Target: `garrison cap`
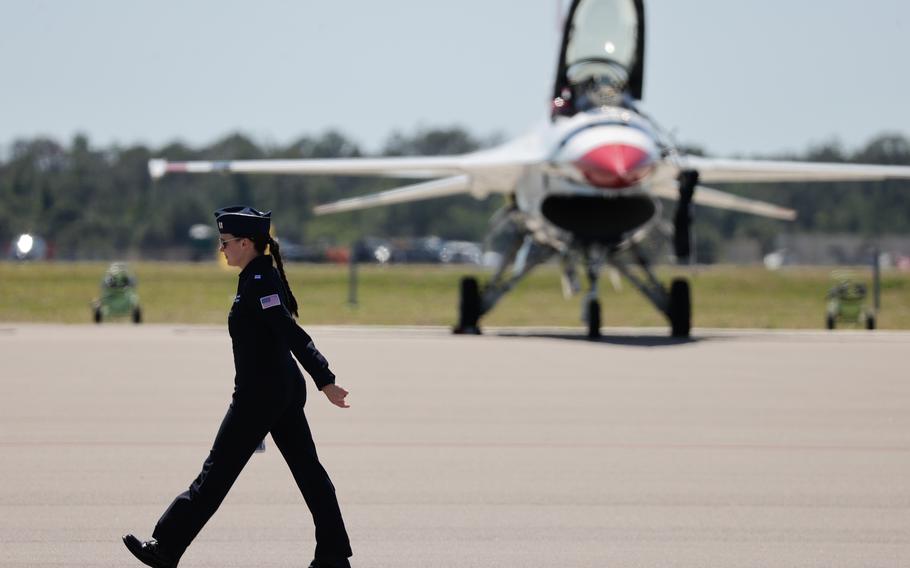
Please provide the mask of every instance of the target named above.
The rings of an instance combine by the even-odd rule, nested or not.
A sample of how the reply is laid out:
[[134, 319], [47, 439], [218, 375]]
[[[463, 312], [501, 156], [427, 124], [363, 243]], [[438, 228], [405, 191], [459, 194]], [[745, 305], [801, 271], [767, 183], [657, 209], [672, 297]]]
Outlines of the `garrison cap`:
[[219, 233], [228, 233], [236, 236], [269, 235], [271, 211], [262, 212], [248, 206], [231, 206], [216, 210], [214, 214]]

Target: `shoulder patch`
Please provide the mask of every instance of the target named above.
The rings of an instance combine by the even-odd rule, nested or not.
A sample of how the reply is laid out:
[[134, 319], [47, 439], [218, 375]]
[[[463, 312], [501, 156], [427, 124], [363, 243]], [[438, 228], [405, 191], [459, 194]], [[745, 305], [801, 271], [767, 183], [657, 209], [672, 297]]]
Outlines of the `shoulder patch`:
[[260, 274], [255, 274], [254, 277], [255, 280], [261, 280], [261, 278], [262, 278]]
[[260, 298], [260, 303], [263, 310], [276, 306], [281, 305], [280, 298], [278, 294], [271, 294], [273, 295], [265, 296]]

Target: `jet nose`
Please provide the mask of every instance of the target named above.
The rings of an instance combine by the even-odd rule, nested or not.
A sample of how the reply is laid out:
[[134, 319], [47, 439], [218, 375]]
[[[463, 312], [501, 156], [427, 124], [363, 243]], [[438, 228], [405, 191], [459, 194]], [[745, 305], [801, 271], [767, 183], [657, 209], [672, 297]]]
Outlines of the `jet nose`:
[[616, 189], [628, 188], [642, 181], [654, 168], [656, 160], [653, 154], [644, 148], [634, 145], [622, 143], [608, 143], [593, 148], [574, 161], [574, 165], [592, 185], [603, 188]]

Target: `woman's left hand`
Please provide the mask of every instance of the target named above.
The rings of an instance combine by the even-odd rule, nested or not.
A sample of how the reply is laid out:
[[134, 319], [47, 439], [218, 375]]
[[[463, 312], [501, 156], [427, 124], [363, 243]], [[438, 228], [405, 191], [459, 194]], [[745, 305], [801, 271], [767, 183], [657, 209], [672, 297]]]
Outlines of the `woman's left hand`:
[[329, 384], [323, 387], [322, 391], [331, 403], [342, 408], [349, 408], [350, 405], [346, 402], [345, 398], [349, 394], [347, 390], [335, 384]]

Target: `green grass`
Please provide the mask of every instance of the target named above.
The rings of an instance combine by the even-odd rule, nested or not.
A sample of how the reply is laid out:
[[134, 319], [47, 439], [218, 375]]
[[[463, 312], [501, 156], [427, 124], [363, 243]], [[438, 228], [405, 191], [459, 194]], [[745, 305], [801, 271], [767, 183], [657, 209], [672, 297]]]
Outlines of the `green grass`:
[[[288, 277], [301, 306], [301, 321], [307, 324], [451, 325], [455, 320], [458, 280], [473, 269], [459, 266], [359, 266], [359, 305], [348, 307], [348, 267], [321, 265], [289, 265]], [[695, 327], [820, 328], [824, 323], [825, 293], [831, 284], [829, 268], [799, 268], [770, 272], [758, 267], [711, 267], [688, 271], [692, 284]], [[98, 295], [100, 281], [107, 263], [4, 263], [0, 263], [0, 322], [90, 323], [91, 319], [90, 301]], [[146, 322], [224, 324], [236, 285], [236, 271], [209, 264], [141, 262], [131, 264], [138, 278], [141, 302]], [[483, 323], [492, 326], [533, 325], [580, 326], [580, 298], [562, 299], [557, 267], [547, 266], [534, 272], [504, 299]], [[664, 318], [625, 280], [617, 292], [606, 276], [602, 279], [601, 298], [604, 326], [665, 326]], [[880, 329], [910, 329], [910, 273], [885, 272], [882, 283], [882, 310], [879, 316]], [[687, 272], [676, 268], [659, 271], [663, 280]], [[856, 273], [867, 278], [868, 270], [856, 269]]]

